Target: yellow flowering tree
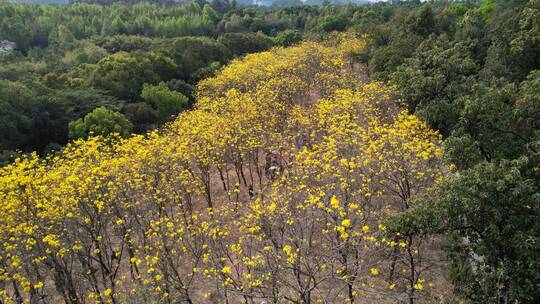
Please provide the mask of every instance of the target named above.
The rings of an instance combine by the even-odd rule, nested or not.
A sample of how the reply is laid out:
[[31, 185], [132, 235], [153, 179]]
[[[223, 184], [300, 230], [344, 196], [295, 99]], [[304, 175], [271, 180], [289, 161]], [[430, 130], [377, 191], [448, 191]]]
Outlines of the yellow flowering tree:
[[[308, 42], [289, 48], [279, 48], [238, 59], [217, 74], [199, 84], [195, 109], [180, 115], [160, 130], [141, 136], [122, 138], [117, 135], [79, 140], [67, 146], [60, 154], [42, 159], [32, 154], [0, 170], [0, 296], [5, 303], [48, 301], [114, 303], [137, 302], [153, 303], [204, 302], [255, 303], [259, 298], [274, 302], [308, 303], [327, 299], [352, 303], [359, 299], [400, 298], [415, 299], [424, 294], [430, 274], [423, 262], [423, 239], [388, 233], [383, 223], [387, 215], [406, 210], [414, 196], [423, 192], [440, 177], [437, 161], [439, 154], [438, 135], [417, 118], [402, 110], [391, 88], [379, 83], [366, 84], [353, 59], [364, 47], [364, 40], [343, 34], [325, 43]], [[272, 173], [268, 174], [269, 161], [277, 158]]]

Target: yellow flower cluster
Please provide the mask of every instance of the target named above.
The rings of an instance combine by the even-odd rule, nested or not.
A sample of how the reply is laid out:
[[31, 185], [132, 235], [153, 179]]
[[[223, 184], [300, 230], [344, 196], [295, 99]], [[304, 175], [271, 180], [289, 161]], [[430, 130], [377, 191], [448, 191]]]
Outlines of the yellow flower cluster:
[[[409, 241], [396, 236], [386, 236], [380, 222], [388, 213], [403, 210], [410, 197], [428, 187], [439, 177], [436, 159], [440, 154], [438, 135], [417, 118], [400, 109], [391, 88], [379, 83], [364, 84], [353, 59], [365, 46], [364, 40], [343, 34], [325, 43], [307, 42], [291, 48], [279, 48], [237, 59], [215, 76], [199, 83], [195, 110], [183, 113], [161, 130], [125, 139], [115, 136], [76, 141], [65, 148], [61, 154], [41, 159], [34, 153], [0, 170], [0, 292], [3, 303], [22, 300], [32, 302], [42, 298], [61, 299], [68, 303], [96, 302], [113, 303], [203, 302], [202, 289], [212, 301], [236, 303], [265, 298], [278, 302], [284, 299], [321, 299], [352, 289], [344, 297], [365, 295], [364, 291], [403, 285], [405, 281], [386, 282], [375, 266], [388, 264], [387, 253], [410, 249]], [[318, 290], [307, 295], [304, 290]], [[413, 288], [420, 292], [424, 285]]]

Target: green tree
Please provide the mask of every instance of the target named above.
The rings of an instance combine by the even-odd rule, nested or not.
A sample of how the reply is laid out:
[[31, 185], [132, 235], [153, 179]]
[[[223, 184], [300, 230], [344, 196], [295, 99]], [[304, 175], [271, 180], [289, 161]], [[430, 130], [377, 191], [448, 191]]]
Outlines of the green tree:
[[144, 102], [137, 102], [135, 103], [130, 103], [125, 105], [122, 111], [126, 116], [134, 125], [134, 132], [139, 133], [143, 133], [150, 130], [154, 129], [158, 126], [157, 123], [159, 120], [159, 115], [158, 111], [152, 108], [152, 106]]
[[457, 167], [456, 171], [450, 172], [444, 181], [426, 195], [416, 200], [419, 206], [401, 215], [394, 216], [390, 224], [396, 231], [409, 234], [439, 233], [447, 238], [445, 249], [451, 262], [450, 269], [457, 292], [471, 303], [536, 303], [540, 298], [540, 294], [537, 287], [540, 280], [540, 169], [540, 142], [538, 138], [540, 126], [540, 101], [538, 94], [540, 87], [540, 71], [533, 71], [519, 86], [509, 83], [478, 84], [473, 94], [466, 96], [459, 122], [445, 143], [445, 154], [451, 165]]
[[65, 53], [62, 62], [68, 66], [77, 66], [81, 64], [86, 63], [95, 64], [108, 55], [107, 51], [103, 48], [98, 46], [87, 40], [82, 41], [78, 41], [75, 48], [71, 51]]
[[100, 107], [95, 109], [83, 118], [70, 122], [68, 127], [69, 129], [69, 138], [73, 139], [80, 138], [86, 138], [91, 135], [101, 135], [106, 136], [113, 133], [117, 133], [124, 137], [129, 136], [133, 127], [132, 123], [123, 115], [117, 112], [111, 111], [104, 107]]
[[159, 119], [163, 122], [169, 120], [171, 116], [175, 115], [181, 111], [187, 106], [189, 101], [187, 97], [180, 93], [175, 91], [171, 91], [163, 81], [156, 86], [145, 84], [142, 91], [141, 96], [145, 102], [156, 108], [159, 114]]
[[36, 109], [33, 119], [32, 137], [30, 141], [32, 150], [43, 151], [50, 143], [63, 144], [67, 143], [69, 133], [68, 126], [69, 122], [83, 117], [94, 109], [100, 107], [105, 107], [111, 110], [118, 111], [122, 108], [123, 102], [105, 94], [99, 90], [83, 89], [57, 89], [46, 96]]
[[31, 45], [31, 33], [29, 28], [22, 22], [20, 18], [13, 16], [15, 17], [3, 17], [0, 21], [0, 37], [16, 43], [18, 49], [25, 53], [27, 52]]
[[207, 3], [205, 3], [203, 9], [203, 16], [205, 19], [210, 20], [214, 23], [216, 23], [219, 19], [218, 13]]
[[231, 54], [235, 56], [242, 55], [247, 53], [251, 53], [264, 51], [269, 49], [273, 46], [273, 42], [271, 38], [261, 33], [260, 34], [246, 33], [226, 33], [219, 37], [218, 41], [224, 45]]
[[32, 127], [33, 122], [32, 118], [35, 107], [37, 107], [37, 102], [35, 94], [31, 89], [21, 83], [4, 80], [0, 80], [0, 150], [14, 150], [26, 147], [28, 144], [29, 137]]
[[466, 42], [453, 43], [445, 36], [436, 37], [432, 36], [421, 44], [412, 58], [406, 60], [390, 78], [398, 85], [411, 111], [416, 111], [429, 123], [431, 127], [440, 130], [446, 137], [450, 134], [459, 117], [462, 108], [460, 97], [471, 91], [471, 84], [475, 82], [478, 67], [472, 58], [471, 46]]
[[321, 25], [322, 30], [326, 32], [339, 31], [344, 31], [348, 24], [348, 18], [347, 16], [342, 14], [343, 15], [339, 15], [335, 16], [336, 15], [327, 16], [324, 20]]
[[120, 16], [116, 16], [113, 22], [112, 21], [112, 26], [115, 33], [116, 34], [125, 34], [126, 32], [126, 26], [124, 23], [124, 22]]
[[224, 45], [212, 39], [205, 37], [181, 37], [169, 41], [163, 48], [163, 52], [169, 57], [173, 59], [177, 66], [176, 72], [174, 75], [176, 79], [182, 79], [188, 82], [191, 82], [191, 74], [203, 67], [208, 66], [214, 62], [224, 62], [229, 58], [227, 49]]
[[274, 40], [277, 45], [280, 45], [286, 47], [290, 46], [301, 41], [302, 38], [301, 33], [295, 30], [286, 30], [281, 32], [276, 36]]
[[[391, 43], [375, 46], [371, 52], [371, 56], [368, 67], [370, 76], [375, 79], [384, 80], [389, 80], [391, 75], [403, 62], [414, 54], [415, 47], [423, 41], [419, 36], [413, 35], [404, 36], [399, 35], [399, 37], [395, 37]], [[391, 34], [386, 31], [374, 32], [374, 38], [378, 38], [375, 36], [386, 36]]]
[[481, 5], [480, 4], [479, 10], [484, 20], [488, 19], [491, 13], [495, 10], [496, 6], [496, 4], [491, 0], [484, 0]]
[[168, 86], [170, 90], [176, 91], [181, 93], [187, 97], [192, 101], [193, 101], [196, 88], [195, 86], [186, 82], [182, 80], [176, 79], [171, 79], [171, 80], [167, 82], [167, 86]]
[[435, 13], [430, 5], [424, 5], [418, 10], [414, 11], [409, 15], [405, 21], [408, 30], [413, 33], [423, 36], [427, 36], [435, 30], [436, 26]]
[[75, 41], [75, 38], [71, 32], [66, 26], [62, 25], [60, 25], [57, 29], [51, 32], [48, 39], [51, 46], [53, 46], [57, 47], [61, 49], [68, 49], [72, 47]]
[[113, 95], [121, 99], [135, 101], [139, 96], [144, 83], [157, 83], [161, 80], [169, 80], [176, 69], [175, 63], [168, 57], [152, 53], [129, 53], [120, 52], [103, 59], [98, 63], [93, 76], [93, 84], [98, 87], [108, 91]]
[[431, 193], [431, 197], [426, 197], [418, 203], [423, 207], [414, 208], [402, 214], [393, 217], [389, 224], [390, 229], [409, 234], [440, 233], [445, 235], [448, 243], [445, 247], [451, 262], [450, 268], [454, 284], [458, 294], [468, 299], [469, 303], [536, 303], [540, 297], [538, 286], [540, 279], [540, 176], [538, 168], [540, 161], [540, 141], [530, 144], [528, 153], [513, 161], [504, 160], [491, 162], [484, 161], [469, 169], [451, 175]]

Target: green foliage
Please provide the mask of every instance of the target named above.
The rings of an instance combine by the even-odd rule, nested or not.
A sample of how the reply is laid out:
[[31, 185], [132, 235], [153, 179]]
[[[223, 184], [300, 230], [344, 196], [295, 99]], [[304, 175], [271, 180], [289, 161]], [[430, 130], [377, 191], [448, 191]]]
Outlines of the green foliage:
[[178, 92], [170, 90], [164, 82], [162, 82], [155, 86], [145, 84], [141, 94], [142, 99], [157, 110], [159, 114], [159, 118], [161, 121], [165, 121], [169, 120], [185, 108], [188, 104], [188, 98], [182, 94]]
[[143, 102], [138, 102], [136, 103], [131, 103], [124, 106], [123, 112], [126, 116], [134, 125], [134, 131], [139, 133], [143, 133], [149, 130], [155, 129], [156, 123], [159, 119], [159, 115], [158, 111], [152, 108], [152, 106], [147, 103]]
[[[482, 159], [487, 161], [516, 158], [526, 152], [528, 144], [537, 138], [540, 125], [540, 100], [537, 95], [540, 88], [540, 71], [533, 71], [525, 81], [518, 87], [510, 84], [498, 87], [478, 87], [474, 95], [466, 97], [460, 121], [456, 126], [452, 135], [446, 143], [449, 159], [462, 168], [468, 168], [475, 163], [465, 159], [473, 155], [482, 155]], [[469, 146], [464, 146], [462, 142], [465, 138]]]
[[496, 4], [491, 0], [484, 0], [480, 6], [479, 5], [479, 10], [481, 14], [484, 19], [488, 19], [491, 13], [495, 10]]
[[[162, 51], [173, 60], [177, 67], [173, 74], [174, 78], [190, 81], [193, 73], [200, 69], [208, 66], [214, 62], [223, 62], [227, 60], [227, 50], [224, 45], [212, 39], [203, 37], [183, 37], [169, 41]], [[161, 80], [168, 80], [172, 78], [163, 78]]]
[[270, 49], [273, 45], [273, 40], [269, 37], [261, 33], [254, 34], [250, 33], [227, 33], [219, 37], [218, 41], [223, 44], [230, 53], [231, 54], [236, 56], [241, 55], [248, 53], [261, 52]]
[[326, 32], [339, 31], [344, 31], [348, 24], [347, 16], [343, 15], [338, 15], [336, 16], [328, 16], [326, 17], [321, 25], [322, 30]]
[[472, 57], [471, 46], [464, 42], [460, 42], [453, 44], [444, 36], [437, 37], [433, 36], [423, 42], [418, 48], [412, 58], [406, 60], [404, 64], [398, 67], [396, 72], [390, 77], [396, 84], [400, 84], [401, 91], [411, 111], [416, 111], [434, 128], [438, 129], [445, 135], [449, 136], [459, 117], [461, 108], [460, 97], [468, 93], [474, 81], [478, 68]]
[[525, 303], [534, 303], [540, 295], [536, 286], [540, 278], [539, 248], [540, 222], [540, 203], [539, 188], [540, 176], [538, 166], [540, 160], [538, 152], [539, 141], [531, 144], [527, 153], [518, 159], [512, 161], [482, 162], [471, 168], [450, 176], [434, 190], [435, 198], [425, 197], [417, 204], [416, 208], [399, 215], [394, 216], [388, 224], [390, 230], [412, 235], [436, 233], [446, 234], [448, 243], [447, 250], [451, 263], [451, 270], [457, 292], [473, 303], [513, 303], [517, 301]]
[[214, 62], [209, 65], [201, 68], [191, 74], [191, 79], [195, 81], [199, 81], [204, 79], [210, 77], [214, 76], [219, 70], [222, 66], [220, 62]]
[[85, 40], [83, 41], [77, 42], [77, 46], [71, 50], [65, 53], [62, 59], [62, 63], [68, 67], [72, 67], [87, 63], [91, 64], [95, 64], [108, 55], [108, 53], [105, 49], [90, 42]]
[[130, 135], [133, 126], [129, 120], [123, 115], [117, 112], [111, 111], [104, 107], [100, 107], [85, 116], [85, 117], [69, 123], [69, 138], [73, 139], [80, 138], [86, 138], [93, 135], [101, 135], [106, 136], [110, 134], [117, 133], [121, 136], [126, 137]]
[[51, 142], [63, 144], [67, 142], [67, 123], [80, 117], [100, 105], [106, 105], [116, 109], [121, 109], [121, 103], [99, 91], [80, 89], [57, 90], [53, 91], [43, 86], [38, 82], [28, 82], [28, 86], [18, 82], [0, 81], [0, 102], [1, 106], [0, 115], [3, 129], [0, 144], [3, 149], [30, 151], [36, 150], [41, 151]]
[[23, 20], [22, 16], [10, 16], [6, 18], [3, 16], [0, 22], [0, 37], [7, 40], [15, 42], [17, 44], [17, 48], [23, 52], [27, 52], [30, 47], [32, 36], [29, 28], [24, 26]]
[[1, 150], [0, 153], [0, 166], [2, 166], [7, 165], [11, 163], [16, 159], [22, 156], [21, 155], [21, 154], [14, 151], [8, 150]]
[[29, 150], [34, 150], [43, 151], [50, 143], [63, 144], [67, 143], [68, 133], [68, 125], [70, 121], [77, 120], [98, 107], [105, 107], [112, 110], [120, 111], [124, 103], [97, 90], [83, 89], [64, 89], [62, 90], [56, 90], [47, 96], [47, 97], [40, 105], [36, 114], [33, 119], [34, 125], [32, 133], [33, 135], [30, 141], [31, 145]]
[[531, 68], [540, 69], [540, 59], [537, 53], [540, 46], [540, 0], [530, 0], [527, 6], [524, 8], [519, 16], [519, 31], [515, 33], [512, 41], [511, 42], [511, 52], [512, 56], [516, 56], [524, 58], [524, 65]]
[[194, 96], [195, 90], [196, 92], [196, 87], [182, 80], [177, 79], [173, 79], [167, 82], [167, 84], [170, 90], [176, 91], [181, 93], [192, 100]]
[[217, 12], [207, 3], [205, 3], [203, 9], [203, 15], [204, 19], [209, 20], [215, 23], [216, 22], [219, 20], [219, 16]]
[[452, 4], [448, 6], [447, 10], [454, 15], [459, 16], [460, 16], [464, 15], [467, 10], [467, 5], [463, 3], [452, 3]]
[[35, 97], [27, 87], [22, 84], [4, 80], [0, 80], [0, 150], [14, 150], [21, 147], [26, 141], [30, 135], [32, 124], [32, 117], [34, 108], [36, 104]]
[[[421, 42], [420, 38], [416, 36], [402, 37], [398, 38], [391, 44], [377, 47], [376, 51], [372, 53], [369, 61], [369, 65], [368, 69], [372, 77], [376, 79], [387, 80], [390, 78], [391, 73], [395, 71], [405, 60], [413, 55], [415, 46]], [[383, 32], [378, 35], [387, 35]]]
[[92, 39], [97, 45], [102, 47], [110, 53], [123, 52], [131, 52], [139, 50], [144, 51], [151, 51], [161, 40], [142, 36], [126, 35], [118, 35], [114, 36], [97, 36]]
[[[470, 303], [536, 303], [540, 298], [538, 291], [539, 274], [539, 190], [538, 159], [540, 127], [539, 99], [540, 85], [538, 35], [540, 31], [538, 21], [539, 1], [484, 1], [480, 4], [453, 3], [448, 6], [431, 4], [402, 11], [386, 24], [377, 25], [373, 30], [368, 57], [370, 75], [380, 79], [390, 79], [398, 88], [409, 109], [422, 117], [445, 136], [444, 149], [450, 170], [446, 179], [429, 193], [411, 202], [412, 209], [389, 220], [390, 230], [406, 235], [442, 234], [447, 240], [445, 249], [450, 261], [450, 269], [457, 293]], [[411, 44], [403, 37], [410, 37]]]
[[429, 5], [424, 5], [418, 10], [413, 12], [409, 15], [405, 21], [405, 25], [407, 26], [407, 30], [417, 35], [426, 36], [433, 32], [436, 27], [435, 15], [431, 6]]
[[61, 24], [58, 28], [50, 32], [48, 39], [49, 46], [51, 47], [55, 47], [61, 49], [67, 49], [71, 47], [75, 41], [75, 38], [71, 32], [66, 26], [62, 25]]
[[[12, 99], [12, 93], [5, 93], [0, 101], [3, 106], [3, 126], [6, 132], [0, 136], [0, 147], [10, 150], [43, 151], [49, 143], [66, 144], [68, 134], [68, 122], [79, 119], [97, 107], [103, 106], [126, 114], [135, 124], [134, 131], [143, 132], [158, 127], [162, 120], [157, 110], [146, 104], [139, 103], [143, 84], [154, 85], [164, 80], [171, 90], [179, 92], [193, 100], [196, 82], [215, 73], [224, 64], [236, 56], [266, 50], [274, 46], [274, 34], [286, 30], [302, 32], [308, 18], [318, 18], [319, 10], [300, 8], [296, 11], [265, 11], [254, 9], [235, 9], [233, 4], [220, 1], [210, 3], [156, 4], [145, 3], [104, 5], [81, 3], [58, 6], [0, 3], [0, 38], [15, 42], [18, 48], [14, 51], [0, 53], [0, 78], [12, 81], [11, 89], [21, 87], [24, 94]], [[286, 45], [298, 39], [297, 35], [286, 37], [282, 34], [277, 40]], [[186, 35], [196, 35], [209, 37], [180, 37]], [[232, 33], [225, 32], [238, 26]], [[20, 103], [18, 97], [26, 100]]]
[[144, 83], [154, 84], [162, 80], [169, 80], [177, 67], [175, 63], [170, 58], [160, 55], [152, 53], [125, 53], [121, 52], [103, 59], [97, 65], [93, 75], [93, 84], [98, 87], [111, 93], [112, 95], [125, 100], [137, 100]]
[[286, 30], [277, 34], [274, 40], [277, 45], [280, 45], [285, 47], [293, 45], [301, 41], [302, 38], [301, 33], [295, 30]]
[[48, 70], [46, 64], [39, 62], [33, 62], [26, 60], [22, 58], [14, 58], [4, 63], [0, 64], [0, 78], [5, 80], [18, 81], [26, 78], [30, 75], [41, 74]]

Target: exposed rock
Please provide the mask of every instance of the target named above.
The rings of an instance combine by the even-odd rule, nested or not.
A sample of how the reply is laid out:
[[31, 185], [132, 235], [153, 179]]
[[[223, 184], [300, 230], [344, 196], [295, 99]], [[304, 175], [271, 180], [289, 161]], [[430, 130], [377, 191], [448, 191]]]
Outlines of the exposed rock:
[[17, 46], [15, 42], [10, 41], [6, 40], [1, 40], [0, 43], [0, 52], [8, 52], [16, 49]]

